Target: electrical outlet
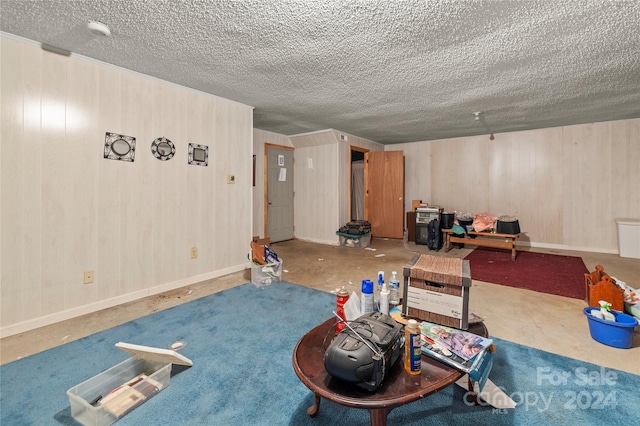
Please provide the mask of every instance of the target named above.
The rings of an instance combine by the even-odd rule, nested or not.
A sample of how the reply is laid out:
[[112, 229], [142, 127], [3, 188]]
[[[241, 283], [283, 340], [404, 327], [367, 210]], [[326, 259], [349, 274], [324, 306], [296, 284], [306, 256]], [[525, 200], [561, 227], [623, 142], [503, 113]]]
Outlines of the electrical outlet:
[[196, 247], [192, 247], [191, 250], [191, 259], [196, 259], [198, 256], [198, 251]]
[[94, 271], [92, 270], [88, 271], [85, 271], [84, 274], [83, 284], [90, 284], [94, 282]]
[[235, 182], [235, 176], [231, 174], [228, 174], [227, 177], [227, 184], [234, 184]]

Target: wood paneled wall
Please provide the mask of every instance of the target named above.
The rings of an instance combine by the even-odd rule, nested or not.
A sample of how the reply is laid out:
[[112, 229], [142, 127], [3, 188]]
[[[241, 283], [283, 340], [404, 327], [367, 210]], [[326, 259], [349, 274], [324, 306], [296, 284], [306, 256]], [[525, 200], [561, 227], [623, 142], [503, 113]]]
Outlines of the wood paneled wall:
[[429, 201], [432, 184], [430, 177], [432, 164], [431, 157], [431, 144], [423, 142], [417, 143], [408, 143], [388, 145], [385, 147], [385, 151], [391, 151], [400, 150], [404, 152], [405, 186], [405, 193], [404, 197], [405, 207], [405, 211], [411, 211], [412, 203], [414, 199], [435, 204]]
[[461, 211], [473, 213], [488, 212], [498, 215], [506, 214], [518, 217], [523, 231], [522, 243], [545, 247], [567, 248], [599, 252], [618, 252], [615, 217], [640, 218], [640, 119], [626, 120], [499, 134], [491, 141], [489, 135], [385, 146], [387, 150], [403, 149], [405, 156], [405, 208], [410, 211], [412, 199], [420, 199], [431, 204], [442, 206], [447, 211]]
[[335, 244], [337, 240], [335, 233], [338, 229], [339, 207], [339, 190], [340, 185], [338, 173], [339, 163], [339, 151], [337, 142], [331, 130], [291, 136], [290, 139], [295, 149], [294, 155], [295, 159], [294, 168], [295, 177], [294, 186], [295, 195], [294, 199], [295, 237], [304, 240], [328, 244]]
[[[355, 146], [373, 151], [384, 150], [382, 145], [371, 141], [331, 129], [321, 131], [290, 136], [290, 140], [295, 148], [295, 235], [300, 239], [328, 244], [338, 244], [337, 229], [350, 220], [350, 162], [351, 156], [350, 147]], [[341, 140], [340, 135], [345, 135], [347, 140]]]
[[[252, 108], [74, 55], [66, 57], [41, 50], [39, 46], [23, 40], [2, 36], [1, 41], [1, 215], [1, 331], [4, 336], [241, 269], [248, 265], [246, 254], [251, 236], [252, 210]], [[105, 132], [113, 132], [136, 137], [136, 151], [134, 163], [103, 159]], [[163, 162], [154, 158], [150, 150], [152, 140], [163, 135], [175, 144], [177, 151], [173, 159]], [[209, 167], [187, 165], [188, 142], [209, 146]], [[94, 284], [83, 284], [83, 271], [94, 270]], [[198, 247], [198, 259], [190, 259], [190, 247]], [[226, 174], [235, 174], [235, 185], [226, 184]]]

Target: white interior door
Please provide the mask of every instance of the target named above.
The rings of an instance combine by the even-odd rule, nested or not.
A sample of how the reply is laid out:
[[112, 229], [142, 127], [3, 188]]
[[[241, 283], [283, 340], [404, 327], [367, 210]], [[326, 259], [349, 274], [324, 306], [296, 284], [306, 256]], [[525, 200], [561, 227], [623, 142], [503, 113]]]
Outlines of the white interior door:
[[293, 200], [294, 190], [293, 148], [271, 146], [267, 145], [265, 150], [266, 154], [266, 162], [265, 169], [267, 173], [265, 196], [265, 217], [265, 235], [273, 242], [289, 240], [294, 238], [294, 204]]

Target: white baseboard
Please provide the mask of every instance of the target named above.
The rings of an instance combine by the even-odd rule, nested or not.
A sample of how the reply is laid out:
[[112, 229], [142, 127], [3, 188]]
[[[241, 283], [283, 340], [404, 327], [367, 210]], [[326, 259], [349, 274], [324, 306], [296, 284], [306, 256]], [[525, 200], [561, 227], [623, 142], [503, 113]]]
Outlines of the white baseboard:
[[13, 324], [0, 328], [0, 338], [8, 337], [14, 335], [59, 322], [95, 312], [147, 297], [183, 287], [243, 270], [249, 268], [249, 264], [245, 263], [231, 267], [218, 270], [176, 281], [155, 286], [107, 299], [76, 307]]
[[614, 254], [618, 254], [618, 250], [613, 249], [609, 249], [589, 247], [579, 247], [571, 246], [560, 244], [552, 244], [532, 242], [530, 243], [516, 242], [516, 247], [523, 247], [544, 248], [548, 249], [569, 250], [578, 251], [599, 253]]
[[[553, 244], [533, 242], [516, 241], [516, 247], [523, 248], [521, 247], [543, 248], [548, 249], [569, 250], [589, 252], [612, 254], [618, 254], [618, 250], [614, 249], [610, 249], [589, 247], [577, 247], [560, 244]], [[296, 240], [336, 246], [340, 245], [339, 241], [332, 240], [330, 241], [318, 239], [298, 237], [296, 236]]]
[[327, 245], [340, 246], [339, 241], [335, 240], [329, 240], [331, 241], [316, 239], [311, 238], [307, 238], [297, 237], [296, 235], [295, 239], [301, 241], [309, 242]]

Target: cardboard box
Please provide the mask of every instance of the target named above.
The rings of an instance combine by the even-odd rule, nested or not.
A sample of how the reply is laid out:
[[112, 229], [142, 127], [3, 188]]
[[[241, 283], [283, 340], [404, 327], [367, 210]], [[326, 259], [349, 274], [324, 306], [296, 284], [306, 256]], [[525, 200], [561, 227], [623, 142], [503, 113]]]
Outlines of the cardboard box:
[[422, 204], [422, 200], [412, 200], [412, 211], [415, 211], [417, 207], [418, 207]]
[[257, 287], [265, 287], [275, 283], [281, 283], [282, 267], [282, 262], [281, 260], [277, 262], [260, 265], [252, 261], [251, 270], [251, 282]]
[[468, 330], [468, 314], [469, 292], [471, 284], [469, 261], [456, 258], [439, 257], [417, 253], [404, 268], [403, 314], [411, 317], [452, 327]]
[[340, 245], [346, 247], [361, 248], [365, 248], [370, 245], [371, 237], [371, 233], [361, 234], [350, 234], [339, 232], [335, 233], [339, 236], [340, 241]]
[[67, 391], [73, 418], [86, 426], [109, 426], [169, 385], [172, 364], [192, 366], [192, 361], [172, 350], [130, 344], [121, 342], [116, 344], [117, 347], [133, 355], [133, 356], [101, 373], [73, 387]]
[[271, 244], [270, 239], [269, 237], [265, 238], [259, 238], [258, 236], [254, 236], [252, 240], [254, 243], [262, 245], [267, 245], [267, 246]]

